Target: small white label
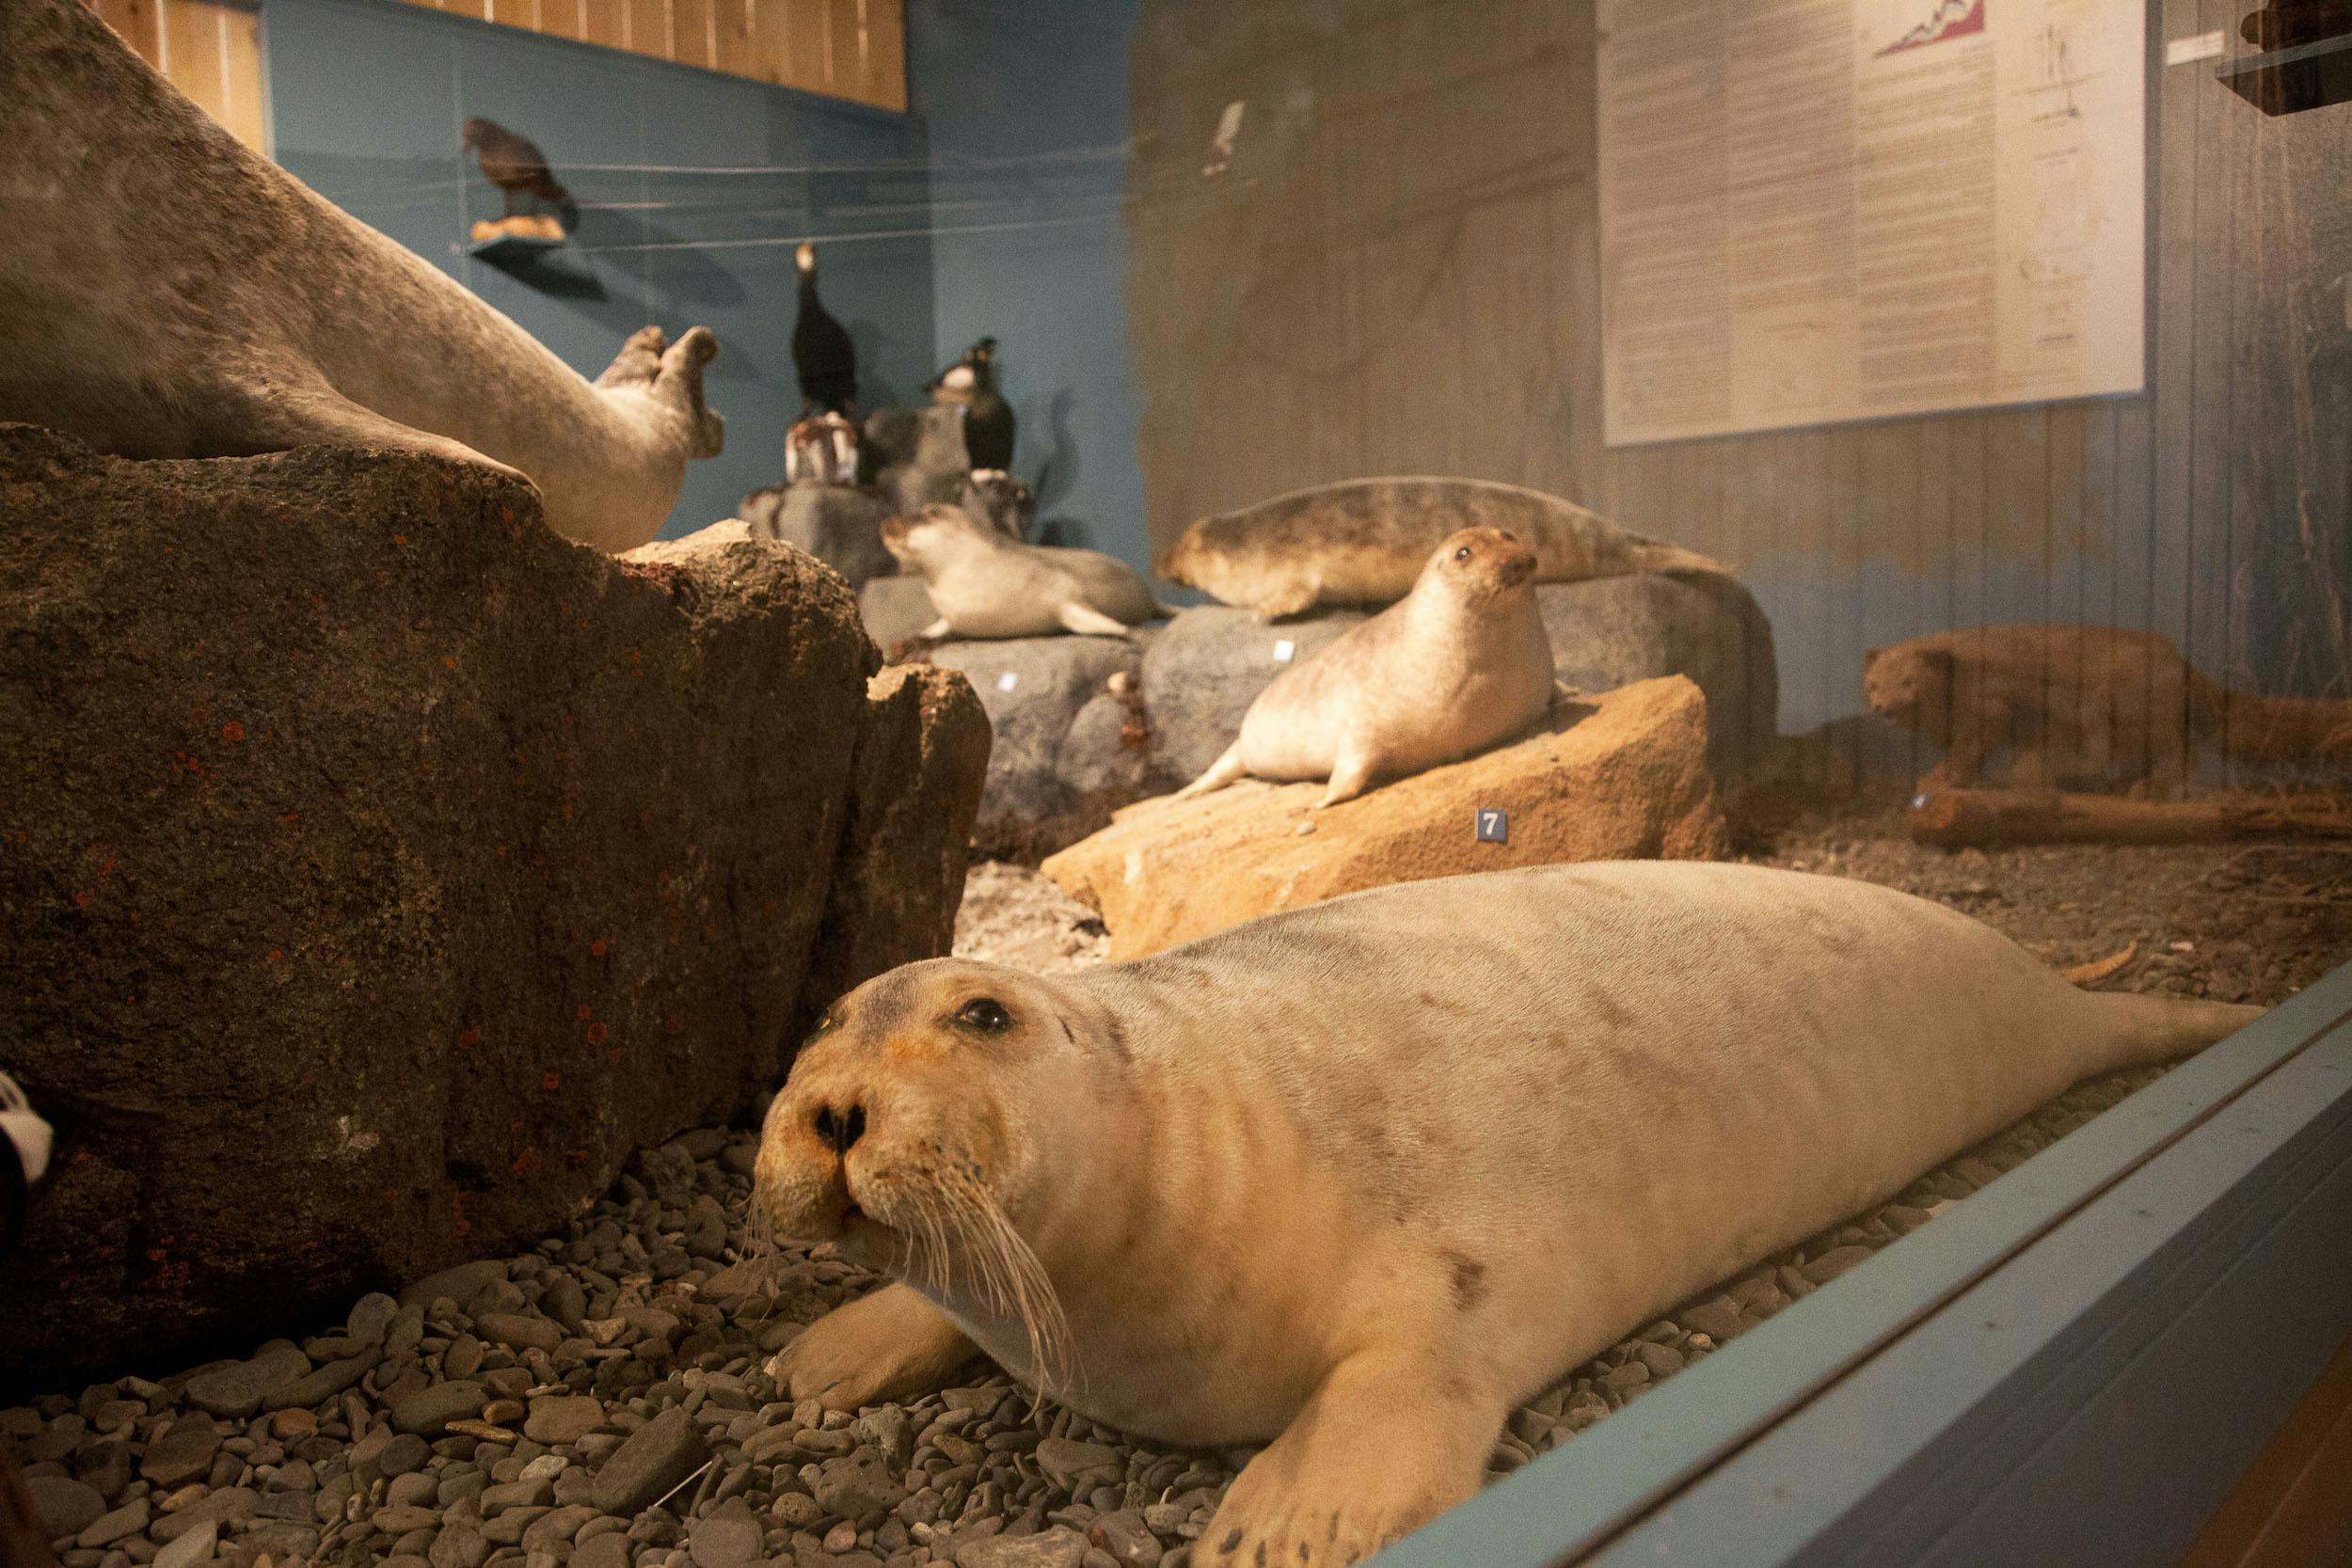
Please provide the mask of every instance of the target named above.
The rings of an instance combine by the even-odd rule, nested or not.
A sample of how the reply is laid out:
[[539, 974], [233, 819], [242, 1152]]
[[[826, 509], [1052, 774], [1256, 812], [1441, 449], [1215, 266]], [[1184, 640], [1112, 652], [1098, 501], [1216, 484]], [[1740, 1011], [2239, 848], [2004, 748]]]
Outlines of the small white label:
[[996, 689], [1002, 692], [1011, 692], [1018, 684], [1018, 673], [1013, 672], [1007, 672], [1000, 674], [996, 682]]
[[1478, 842], [1507, 843], [1508, 834], [1507, 813], [1501, 809], [1481, 808], [1476, 811], [1476, 838]]
[[1274, 643], [1272, 658], [1275, 663], [1289, 663], [1294, 658], [1295, 648], [1295, 642], [1290, 640], [1279, 640]]
[[2177, 66], [2220, 55], [2226, 49], [2225, 32], [2215, 30], [2201, 34], [2174, 39], [2168, 41], [2166, 58], [2167, 66]]

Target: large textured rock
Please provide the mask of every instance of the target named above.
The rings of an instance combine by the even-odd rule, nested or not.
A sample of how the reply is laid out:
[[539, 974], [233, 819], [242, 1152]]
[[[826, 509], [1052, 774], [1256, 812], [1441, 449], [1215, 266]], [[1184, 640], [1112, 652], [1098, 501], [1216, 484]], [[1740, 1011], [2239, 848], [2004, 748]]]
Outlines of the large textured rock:
[[839, 572], [854, 591], [873, 578], [893, 575], [898, 564], [882, 542], [879, 526], [894, 513], [891, 503], [880, 492], [845, 485], [805, 482], [768, 486], [744, 497], [737, 511], [752, 536], [780, 540], [810, 553]]
[[[1745, 589], [1732, 578], [1637, 575], [1570, 583], [1541, 583], [1536, 592], [1560, 679], [1584, 692], [1605, 691], [1635, 681], [1677, 673], [1690, 677], [1708, 697], [1710, 763], [1723, 775], [1759, 767], [1775, 733], [1777, 685], [1770, 626]], [[1157, 782], [1173, 787], [1200, 775], [1235, 738], [1250, 704], [1286, 665], [1275, 656], [1288, 642], [1292, 663], [1309, 658], [1367, 617], [1362, 611], [1343, 611], [1268, 624], [1246, 610], [1206, 605], [1179, 613], [1154, 641], [1145, 662], [1142, 684], [1152, 727], [1152, 767]]]
[[983, 720], [968, 689], [941, 671], [884, 676], [841, 579], [796, 549], [755, 540], [667, 546], [620, 563], [551, 534], [523, 483], [424, 455], [306, 449], [257, 459], [140, 463], [101, 458], [48, 431], [0, 426], [0, 594], [9, 630], [0, 663], [0, 917], [9, 933], [11, 981], [0, 1002], [0, 1057], [58, 1127], [57, 1157], [18, 1250], [0, 1265], [0, 1385], [58, 1387], [88, 1374], [174, 1370], [199, 1344], [314, 1325], [324, 1307], [538, 1236], [608, 1184], [630, 1148], [730, 1115], [781, 1077], [807, 1022], [833, 992], [900, 959], [944, 950], [980, 783]]
[[941, 643], [930, 655], [936, 664], [963, 673], [986, 708], [993, 732], [985, 789], [974, 834], [975, 847], [986, 857], [1032, 861], [1108, 823], [1113, 809], [1145, 796], [1147, 759], [1135, 698], [1109, 689], [1116, 674], [1132, 689], [1154, 629], [1146, 627], [1133, 640], [1081, 635]]
[[[1043, 870], [1073, 895], [1099, 911], [1110, 933], [1112, 959], [1140, 957], [1266, 914], [1371, 887], [1469, 872], [1566, 862], [1638, 858], [1715, 858], [1727, 852], [1727, 836], [1705, 758], [1707, 721], [1704, 697], [1687, 677], [1647, 680], [1558, 710], [1545, 727], [1517, 743], [1379, 787], [1356, 800], [1316, 812], [1321, 783], [1275, 785], [1252, 779], [1195, 800], [1146, 801], [1119, 813], [1111, 826], [1044, 862]], [[1506, 842], [1479, 842], [1476, 813], [1496, 808], [1507, 813]]]

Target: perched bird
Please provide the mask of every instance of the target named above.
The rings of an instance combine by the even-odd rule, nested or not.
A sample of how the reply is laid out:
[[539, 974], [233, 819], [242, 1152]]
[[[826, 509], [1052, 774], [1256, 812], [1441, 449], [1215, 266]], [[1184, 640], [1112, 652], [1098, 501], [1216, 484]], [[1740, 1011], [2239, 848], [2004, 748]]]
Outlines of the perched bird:
[[813, 244], [800, 244], [796, 256], [799, 277], [799, 310], [791, 340], [792, 356], [803, 403], [803, 419], [817, 413], [833, 413], [850, 419], [857, 393], [857, 364], [854, 345], [847, 329], [825, 309], [818, 297], [816, 252]]
[[1016, 422], [1012, 408], [996, 390], [993, 366], [995, 339], [986, 336], [976, 342], [958, 362], [941, 372], [930, 386], [936, 403], [965, 407], [964, 437], [972, 471], [976, 474], [1009, 472], [1015, 446]]
[[576, 225], [577, 208], [566, 189], [552, 177], [543, 152], [531, 141], [485, 119], [475, 117], [464, 122], [462, 149], [474, 150], [483, 175], [502, 191], [505, 204], [504, 216], [516, 216], [519, 198], [530, 198], [534, 213], [540, 200], [556, 206], [567, 230]]

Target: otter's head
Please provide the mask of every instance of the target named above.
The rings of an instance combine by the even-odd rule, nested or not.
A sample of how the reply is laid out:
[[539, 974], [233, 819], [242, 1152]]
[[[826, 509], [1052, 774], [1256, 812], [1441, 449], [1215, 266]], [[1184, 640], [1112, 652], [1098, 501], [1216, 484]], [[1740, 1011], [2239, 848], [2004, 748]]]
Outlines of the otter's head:
[[1931, 732], [1947, 722], [1950, 705], [1954, 662], [1949, 650], [1899, 645], [1891, 648], [1867, 649], [1862, 690], [1868, 708], [1882, 717]]
[[1100, 1069], [1071, 1027], [1079, 1004], [1040, 978], [1000, 966], [943, 958], [906, 965], [866, 983], [834, 1005], [800, 1053], [765, 1121], [754, 1176], [754, 1212], [771, 1234], [802, 1242], [836, 1242], [844, 1257], [1026, 1328], [1041, 1376], [1058, 1354], [1059, 1309], [1030, 1241], [1054, 1179], [1046, 1164], [1068, 1141], [1068, 1117], [1056, 1112], [1084, 1098], [1072, 1092]]
[[1458, 600], [1473, 610], [1484, 610], [1512, 603], [1523, 594], [1538, 565], [1534, 552], [1509, 531], [1487, 527], [1475, 527], [1458, 531], [1445, 539], [1425, 564], [1415, 590], [1434, 589]]
[[920, 573], [974, 542], [987, 544], [990, 532], [961, 507], [937, 502], [924, 505], [913, 513], [885, 519], [879, 527], [882, 542], [902, 567]]

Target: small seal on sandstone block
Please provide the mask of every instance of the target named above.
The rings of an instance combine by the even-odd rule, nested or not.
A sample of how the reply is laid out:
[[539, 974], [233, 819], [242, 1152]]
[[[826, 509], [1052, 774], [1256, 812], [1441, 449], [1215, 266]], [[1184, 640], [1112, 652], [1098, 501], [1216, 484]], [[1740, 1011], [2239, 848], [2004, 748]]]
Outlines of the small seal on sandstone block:
[[1359, 796], [1376, 778], [1410, 773], [1470, 753], [1524, 730], [1549, 710], [1557, 691], [1550, 646], [1529, 584], [1537, 568], [1536, 554], [1509, 532], [1481, 526], [1455, 532], [1429, 555], [1410, 593], [1307, 661], [1284, 671], [1251, 704], [1237, 739], [1207, 771], [1177, 794], [1181, 799], [1217, 790], [1246, 775], [1279, 782], [1328, 778], [1320, 807]]

